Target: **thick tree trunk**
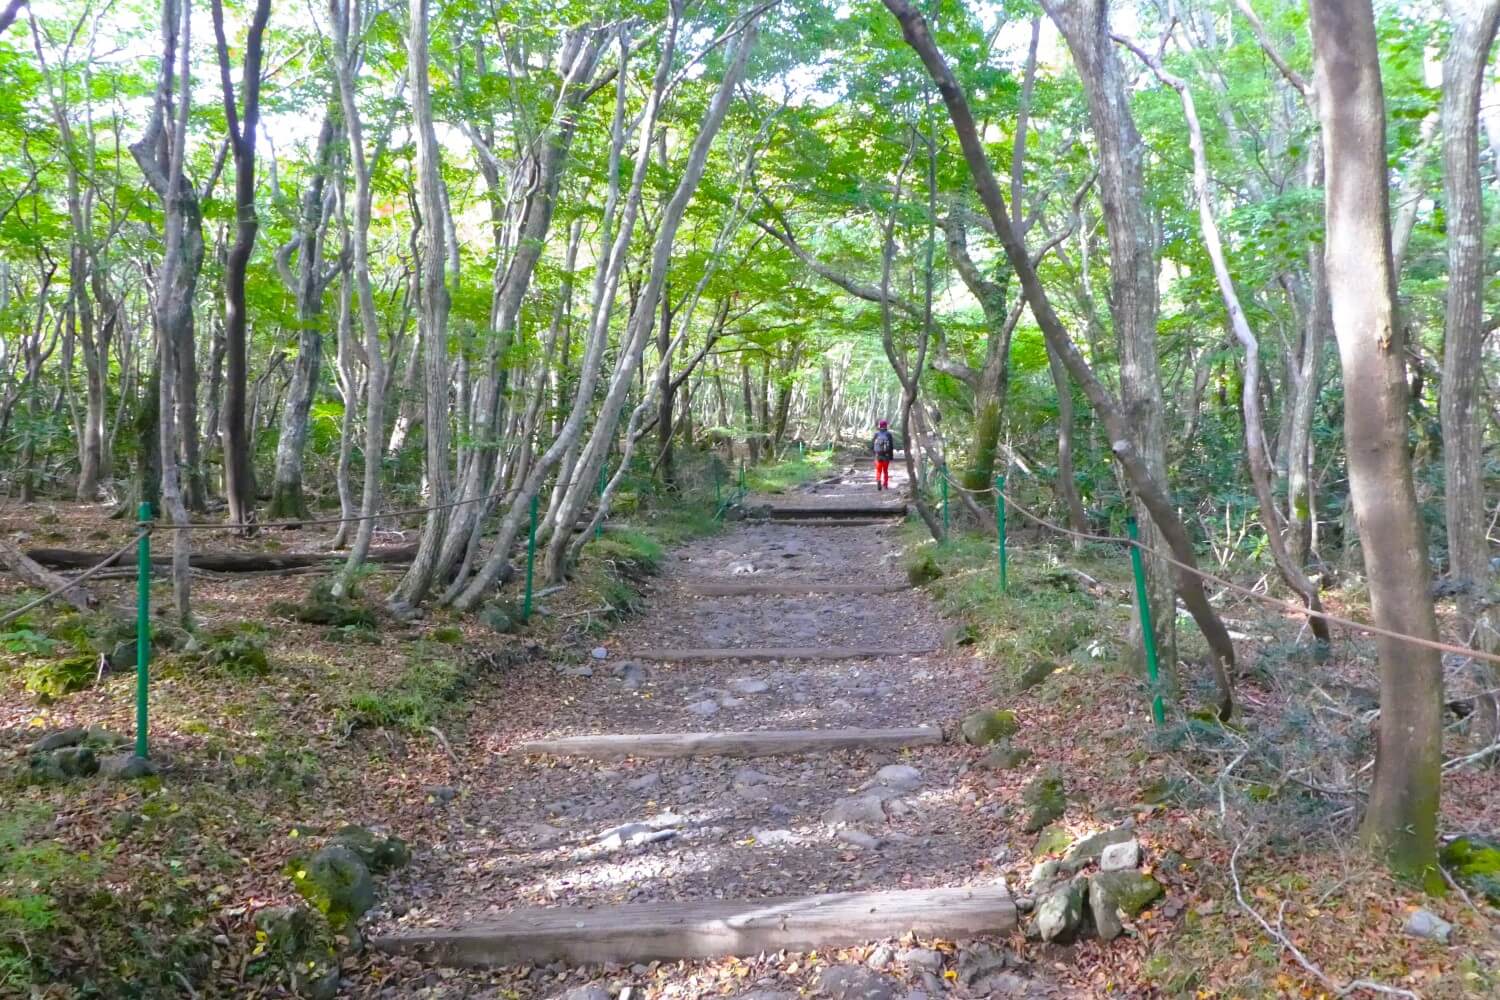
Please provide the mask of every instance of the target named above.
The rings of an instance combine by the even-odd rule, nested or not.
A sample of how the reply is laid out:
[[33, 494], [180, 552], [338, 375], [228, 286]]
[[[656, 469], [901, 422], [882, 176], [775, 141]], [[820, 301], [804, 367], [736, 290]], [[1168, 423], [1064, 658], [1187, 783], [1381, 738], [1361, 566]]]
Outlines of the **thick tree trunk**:
[[[1363, 545], [1374, 623], [1386, 629], [1428, 640], [1437, 639], [1425, 538], [1418, 509], [1407, 448], [1408, 419], [1402, 330], [1396, 316], [1396, 284], [1391, 252], [1384, 101], [1371, 0], [1311, 0], [1311, 27], [1326, 164], [1326, 254], [1334, 331], [1339, 347], [1345, 385], [1359, 389], [1345, 395], [1345, 431], [1353, 505]], [[1377, 639], [1382, 671], [1379, 728], [1375, 775], [1361, 833], [1367, 843], [1384, 854], [1398, 872], [1419, 876], [1435, 872], [1436, 822], [1441, 780], [1442, 668], [1437, 651], [1384, 637]]]
[[[1443, 66], [1442, 121], [1448, 273], [1441, 397], [1441, 420], [1445, 474], [1445, 498], [1450, 577], [1462, 587], [1459, 598], [1460, 623], [1465, 641], [1489, 652], [1500, 648], [1500, 622], [1491, 606], [1491, 571], [1484, 489], [1484, 431], [1487, 423], [1476, 410], [1481, 385], [1485, 326], [1484, 303], [1485, 281], [1484, 215], [1479, 161], [1478, 114], [1486, 69], [1500, 18], [1500, 0], [1448, 0], [1446, 5], [1452, 30]], [[1491, 693], [1478, 701], [1474, 731], [1486, 744], [1500, 735], [1500, 704]], [[1479, 667], [1483, 690], [1500, 687], [1500, 672]]]
[[1018, 233], [1013, 229], [1001, 190], [990, 165], [965, 96], [928, 31], [925, 19], [904, 0], [883, 0], [900, 23], [908, 44], [917, 52], [942, 95], [979, 194], [1049, 348], [1057, 354], [1090, 401], [1109, 434], [1115, 456], [1128, 481], [1158, 527], [1175, 560], [1184, 566], [1176, 571], [1177, 590], [1210, 646], [1212, 667], [1219, 690], [1218, 714], [1227, 720], [1233, 709], [1233, 688], [1229, 673], [1234, 664], [1234, 646], [1223, 624], [1210, 603], [1201, 579], [1195, 575], [1196, 553], [1161, 477], [1154, 474], [1136, 448], [1128, 419], [1075, 346], [1052, 305]]

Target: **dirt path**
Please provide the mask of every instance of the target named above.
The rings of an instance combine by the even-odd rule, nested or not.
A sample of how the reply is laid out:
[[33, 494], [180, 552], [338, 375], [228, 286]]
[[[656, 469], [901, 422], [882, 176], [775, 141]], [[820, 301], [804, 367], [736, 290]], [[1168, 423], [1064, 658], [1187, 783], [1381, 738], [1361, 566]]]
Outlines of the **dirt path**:
[[[996, 806], [981, 805], [958, 779], [974, 751], [951, 743], [892, 751], [851, 750], [769, 757], [595, 760], [510, 754], [525, 740], [579, 735], [941, 725], [950, 732], [961, 715], [989, 702], [989, 669], [969, 652], [906, 652], [941, 649], [942, 622], [921, 592], [704, 597], [692, 592], [693, 581], [894, 584], [904, 578], [894, 526], [806, 524], [772, 521], [743, 523], [672, 553], [646, 613], [610, 639], [604, 658], [555, 666], [548, 717], [509, 719], [503, 739], [491, 739], [485, 773], [434, 816], [434, 841], [388, 891], [394, 902], [371, 929], [374, 936], [473, 924], [522, 906], [604, 907], [623, 903], [788, 897], [830, 892], [996, 885], [991, 862], [1004, 854], [1010, 834]], [[636, 997], [700, 996], [722, 971], [711, 962], [615, 969], [570, 970], [559, 965], [511, 972], [506, 992], [455, 995], [607, 997], [578, 991], [589, 982]], [[655, 661], [630, 652], [668, 647], [841, 646], [873, 644], [891, 653], [862, 659]], [[942, 968], [896, 959], [902, 948], [892, 943], [868, 991], [845, 994], [876, 999], [943, 990]], [[752, 959], [742, 981], [761, 990], [831, 989], [801, 963]], [[826, 506], [887, 499], [900, 493], [876, 494], [869, 472], [858, 466], [852, 475], [797, 496]], [[1046, 995], [1038, 983], [1010, 975], [1017, 995]]]

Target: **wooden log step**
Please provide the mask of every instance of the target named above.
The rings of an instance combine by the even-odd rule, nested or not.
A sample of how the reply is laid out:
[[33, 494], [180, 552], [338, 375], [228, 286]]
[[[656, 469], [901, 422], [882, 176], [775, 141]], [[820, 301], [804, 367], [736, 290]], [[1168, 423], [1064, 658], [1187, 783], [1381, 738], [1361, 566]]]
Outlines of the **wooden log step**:
[[798, 596], [808, 594], [849, 595], [870, 595], [894, 593], [909, 589], [911, 584], [904, 582], [878, 583], [837, 583], [791, 579], [749, 582], [744, 582], [732, 579], [691, 579], [683, 582], [684, 589], [695, 594], [705, 596]]
[[888, 657], [926, 655], [938, 652], [937, 648], [919, 649], [895, 649], [883, 646], [819, 646], [809, 647], [668, 648], [636, 651], [629, 654], [629, 658], [659, 661], [726, 660], [786, 660], [797, 659], [830, 660], [864, 659]]
[[619, 964], [752, 955], [784, 949], [801, 952], [901, 937], [912, 931], [922, 938], [956, 939], [1009, 932], [1018, 924], [1015, 904], [1006, 887], [997, 886], [827, 894], [802, 898], [741, 901], [715, 900], [635, 904], [596, 908], [541, 908], [516, 910], [493, 922], [465, 927], [416, 931], [374, 938], [375, 948], [447, 966], [492, 967], [560, 961], [576, 965]]
[[925, 726], [883, 729], [775, 730], [578, 736], [528, 742], [513, 748], [512, 755], [543, 754], [603, 759], [624, 757], [675, 758], [702, 756], [752, 757], [849, 749], [893, 749], [941, 743], [943, 736], [939, 726]]
[[906, 512], [905, 504], [867, 503], [831, 505], [809, 504], [766, 504], [772, 519], [777, 520], [887, 518], [904, 516]]

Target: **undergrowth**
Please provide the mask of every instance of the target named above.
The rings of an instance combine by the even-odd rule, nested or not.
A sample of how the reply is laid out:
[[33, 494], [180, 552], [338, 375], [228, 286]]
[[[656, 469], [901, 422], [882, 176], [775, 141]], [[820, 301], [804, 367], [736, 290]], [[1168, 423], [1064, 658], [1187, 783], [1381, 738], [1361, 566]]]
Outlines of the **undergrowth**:
[[807, 451], [801, 455], [791, 451], [781, 461], [746, 468], [747, 487], [751, 492], [770, 493], [779, 493], [824, 477], [832, 473], [834, 454], [832, 449], [818, 451]]

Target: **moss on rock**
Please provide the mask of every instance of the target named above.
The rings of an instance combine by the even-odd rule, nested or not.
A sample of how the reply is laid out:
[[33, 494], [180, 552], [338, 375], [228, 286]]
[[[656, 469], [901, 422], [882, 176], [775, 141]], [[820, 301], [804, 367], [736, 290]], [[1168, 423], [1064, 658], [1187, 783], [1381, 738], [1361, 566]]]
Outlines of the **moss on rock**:
[[965, 717], [961, 724], [960, 729], [964, 742], [978, 746], [985, 746], [1014, 735], [1019, 731], [1019, 724], [1013, 711], [1001, 709], [977, 711]]

